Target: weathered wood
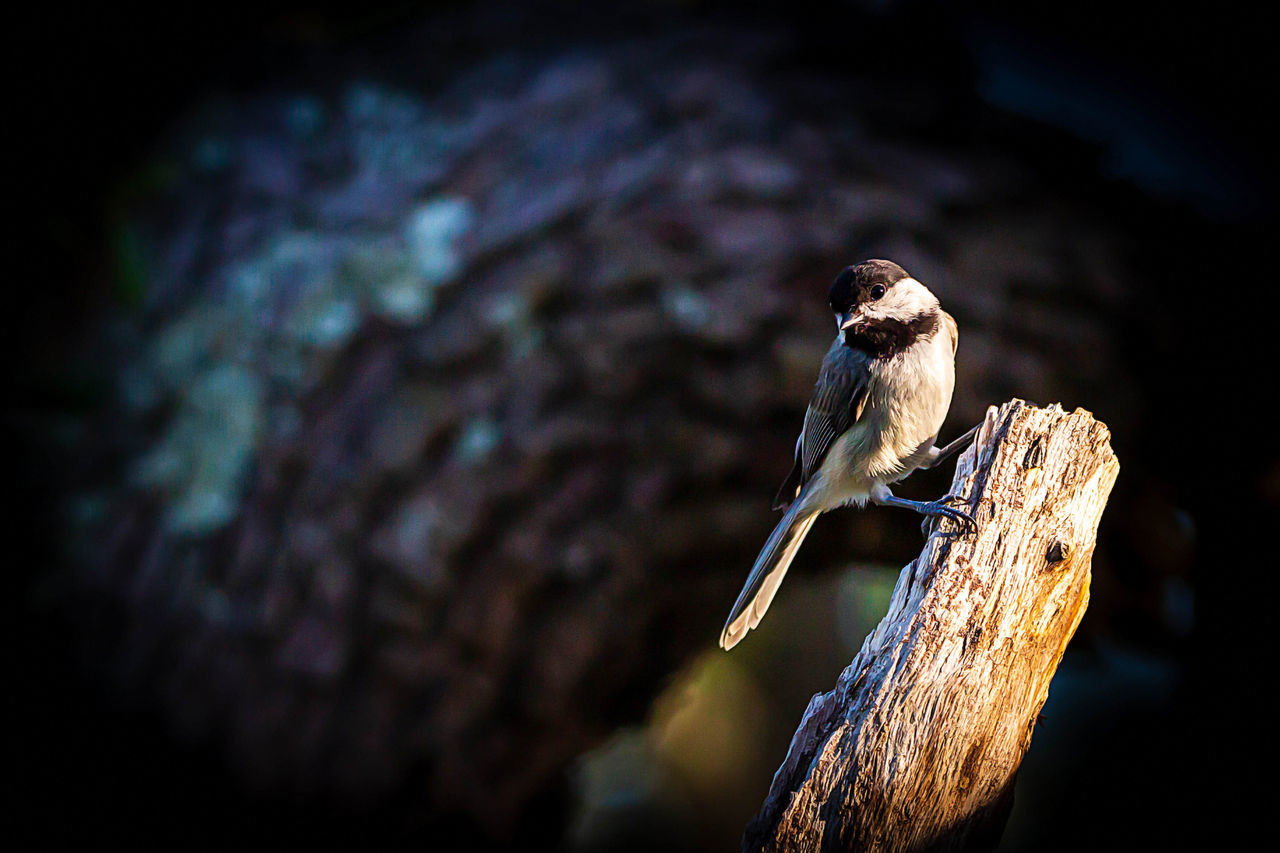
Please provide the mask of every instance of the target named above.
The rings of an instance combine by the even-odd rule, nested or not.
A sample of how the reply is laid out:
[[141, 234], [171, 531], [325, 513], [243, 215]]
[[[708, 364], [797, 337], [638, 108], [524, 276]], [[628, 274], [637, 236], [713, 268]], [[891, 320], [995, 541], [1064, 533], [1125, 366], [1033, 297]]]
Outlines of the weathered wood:
[[831, 691], [812, 698], [759, 814], [747, 829], [743, 850], [792, 851], [841, 850], [971, 850], [995, 846], [1012, 802], [1013, 783], [1058, 663], [1088, 604], [1091, 559], [1099, 520], [1119, 468], [1106, 427], [1082, 409], [1066, 414], [1060, 407], [1038, 408], [1017, 399], [989, 412], [975, 442], [958, 460], [951, 493], [964, 496], [979, 528], [976, 534], [957, 535], [950, 521], [933, 530], [920, 556], [901, 571], [888, 611]]

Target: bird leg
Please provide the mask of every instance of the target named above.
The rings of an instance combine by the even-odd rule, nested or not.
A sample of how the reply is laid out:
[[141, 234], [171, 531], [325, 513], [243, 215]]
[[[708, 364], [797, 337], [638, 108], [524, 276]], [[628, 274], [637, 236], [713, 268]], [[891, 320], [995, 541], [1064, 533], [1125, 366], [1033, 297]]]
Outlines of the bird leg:
[[917, 467], [924, 469], [935, 467], [962, 450], [972, 442], [981, 424], [974, 426], [958, 438], [941, 448], [935, 446], [930, 449], [924, 462]]
[[976, 522], [968, 513], [948, 505], [948, 501], [963, 500], [957, 496], [949, 495], [939, 500], [925, 502], [911, 500], [894, 496], [885, 484], [876, 484], [871, 491], [871, 501], [877, 505], [907, 508], [930, 517], [945, 517], [965, 526], [970, 531], [976, 531]]
[[[921, 531], [923, 536], [927, 538], [931, 535], [937, 522], [938, 516], [926, 516], [921, 523]], [[948, 494], [939, 499], [935, 503], [946, 504], [953, 502], [966, 503], [966, 499], [962, 496], [958, 495]], [[970, 530], [974, 529], [972, 519], [968, 518], [966, 525]]]

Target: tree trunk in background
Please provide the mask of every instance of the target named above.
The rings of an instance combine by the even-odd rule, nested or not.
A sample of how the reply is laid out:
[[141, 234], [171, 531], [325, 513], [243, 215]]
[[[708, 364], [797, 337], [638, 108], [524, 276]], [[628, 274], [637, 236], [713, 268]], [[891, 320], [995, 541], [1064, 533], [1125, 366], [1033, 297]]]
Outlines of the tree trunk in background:
[[955, 535], [950, 521], [934, 531], [920, 557], [902, 570], [888, 612], [831, 692], [813, 697], [761, 810], [747, 831], [743, 849], [775, 851], [855, 850], [963, 850], [993, 847], [1012, 804], [1013, 784], [1058, 663], [1088, 605], [1091, 561], [1098, 523], [1119, 469], [1107, 428], [1082, 409], [1068, 415], [1056, 405], [1043, 410], [1015, 400], [989, 412], [974, 447], [961, 456], [950, 493], [963, 496], [980, 527], [975, 535]]
[[[117, 694], [156, 713], [183, 742], [215, 745], [255, 789], [379, 804], [400, 791], [404, 814], [446, 819], [502, 845], [554, 811], [543, 805], [577, 757], [644, 713], [661, 684], [697, 649], [707, 647], [769, 527], [768, 501], [784, 473], [831, 327], [825, 288], [841, 266], [865, 257], [892, 257], [928, 284], [961, 324], [952, 425], [975, 421], [992, 399], [1086, 399], [1121, 431], [1142, 407], [1125, 380], [1126, 237], [1013, 161], [980, 145], [922, 143], [955, 132], [945, 92], [885, 103], [873, 84], [789, 70], [786, 38], [684, 32], [553, 54], [515, 50], [453, 65], [429, 42], [406, 39], [400, 61], [414, 79], [433, 56], [441, 64], [420, 91], [387, 87], [356, 56], [349, 71], [295, 94], [264, 92], [205, 105], [168, 145], [164, 183], [145, 186], [121, 216], [119, 287], [138, 301], [116, 318], [99, 362], [112, 390], [64, 449], [86, 472], [69, 508], [72, 574], [61, 585], [74, 644]], [[807, 553], [899, 560], [913, 521], [886, 511], [816, 528]], [[457, 29], [433, 27], [423, 38], [457, 39]]]

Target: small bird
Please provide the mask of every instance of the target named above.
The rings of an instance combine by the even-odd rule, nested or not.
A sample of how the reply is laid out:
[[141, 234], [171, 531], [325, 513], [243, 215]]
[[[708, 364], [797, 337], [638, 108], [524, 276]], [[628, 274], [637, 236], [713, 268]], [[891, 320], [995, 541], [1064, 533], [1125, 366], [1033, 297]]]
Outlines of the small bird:
[[973, 529], [974, 521], [966, 512], [947, 505], [952, 496], [928, 503], [895, 497], [888, 486], [908, 476], [913, 470], [935, 466], [969, 445], [978, 426], [941, 449], [934, 445], [952, 399], [958, 330], [954, 319], [942, 309], [936, 295], [894, 262], [873, 258], [842, 270], [829, 289], [828, 299], [839, 333], [824, 359], [795, 449], [794, 466], [779, 491], [774, 508], [786, 510], [757, 558], [724, 626], [719, 644], [728, 651], [761, 621], [801, 544], [819, 515], [840, 506], [874, 504], [905, 507], [931, 517], [948, 517]]

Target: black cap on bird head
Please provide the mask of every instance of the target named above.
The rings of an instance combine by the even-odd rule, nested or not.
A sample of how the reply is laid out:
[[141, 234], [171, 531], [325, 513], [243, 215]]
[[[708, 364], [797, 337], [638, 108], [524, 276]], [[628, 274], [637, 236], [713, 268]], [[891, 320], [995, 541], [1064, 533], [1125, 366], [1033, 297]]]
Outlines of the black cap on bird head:
[[879, 259], [871, 259], [846, 268], [837, 275], [829, 290], [828, 299], [832, 310], [838, 314], [846, 312], [853, 306], [866, 301], [871, 290], [878, 286], [886, 290], [898, 282], [911, 277], [902, 267], [891, 261]]

